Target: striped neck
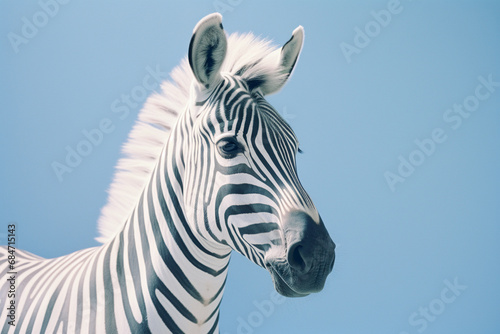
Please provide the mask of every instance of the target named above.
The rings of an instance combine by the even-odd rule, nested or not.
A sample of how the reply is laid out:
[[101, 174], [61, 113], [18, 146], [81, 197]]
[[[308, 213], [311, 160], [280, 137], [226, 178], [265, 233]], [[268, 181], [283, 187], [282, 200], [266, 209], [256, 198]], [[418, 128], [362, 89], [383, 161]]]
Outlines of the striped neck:
[[134, 313], [131, 304], [129, 312], [134, 314], [135, 322], [131, 328], [139, 331], [146, 326], [154, 332], [165, 332], [165, 328], [172, 332], [201, 333], [217, 332], [219, 308], [223, 293], [231, 250], [198, 236], [186, 218], [183, 199], [183, 160], [182, 153], [183, 135], [189, 126], [189, 115], [183, 115], [170, 137], [149, 182], [143, 192], [138, 204], [121, 233], [117, 237], [123, 247], [124, 257], [128, 257], [130, 267], [122, 272], [124, 282], [133, 281], [138, 307]]

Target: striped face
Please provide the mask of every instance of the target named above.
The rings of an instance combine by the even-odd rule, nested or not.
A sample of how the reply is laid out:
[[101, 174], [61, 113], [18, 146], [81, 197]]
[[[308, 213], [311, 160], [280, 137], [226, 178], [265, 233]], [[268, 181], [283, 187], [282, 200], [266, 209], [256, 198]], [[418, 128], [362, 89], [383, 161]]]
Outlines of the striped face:
[[333, 266], [335, 246], [311, 200], [301, 185], [296, 173], [296, 156], [298, 149], [298, 140], [290, 127], [263, 97], [280, 89], [288, 78], [296, 62], [302, 46], [303, 32], [301, 27], [297, 28], [288, 42], [281, 49], [265, 54], [250, 54], [260, 46], [247, 45], [231, 56], [225, 72], [220, 70], [226, 57], [227, 40], [222, 28], [220, 15], [214, 14], [203, 19], [196, 27], [190, 44], [188, 59], [195, 78], [191, 91], [190, 102], [185, 116], [186, 126], [183, 149], [184, 171], [184, 203], [188, 220], [202, 238], [217, 247], [230, 247], [269, 271], [277, 291], [286, 296], [302, 296], [321, 290]]
[[[296, 170], [297, 138], [290, 127], [264, 98], [259, 89], [251, 90], [245, 81], [235, 76], [226, 76], [204, 102], [199, 102], [195, 110], [190, 110], [195, 117], [192, 134], [185, 148], [188, 152], [185, 169], [186, 176], [185, 201], [193, 215], [189, 221], [195, 222], [196, 228], [206, 238], [231, 247], [259, 265], [275, 272], [275, 282], [280, 282], [281, 275], [291, 278], [289, 261], [295, 261], [298, 267], [304, 266], [310, 255], [303, 253], [304, 245], [298, 247], [292, 257], [288, 259], [289, 243], [303, 243], [302, 237], [306, 231], [306, 225], [311, 224], [312, 229], [322, 230], [327, 247], [329, 237], [311, 200], [301, 185]], [[329, 256], [313, 275], [319, 275], [321, 288], [333, 262], [332, 254], [325, 248], [324, 253], [318, 250], [314, 256]], [[302, 226], [289, 225], [289, 217], [302, 215]], [[287, 295], [294, 295], [303, 291], [288, 291], [288, 283], [284, 282], [281, 292]]]
[[203, 221], [198, 221], [197, 227], [205, 220], [210, 221], [208, 232], [215, 241], [228, 245], [263, 267], [266, 252], [274, 247], [282, 247], [283, 237], [281, 218], [288, 212], [295, 210], [307, 211], [318, 220], [318, 214], [309, 198], [301, 186], [296, 174], [295, 159], [298, 148], [298, 141], [291, 128], [267, 102], [258, 90], [252, 93], [244, 81], [235, 77], [226, 76], [209, 98], [196, 112], [198, 116], [193, 131], [193, 141], [188, 145], [194, 158], [186, 167], [186, 173], [193, 173], [189, 180], [204, 180], [197, 190], [190, 186], [186, 187], [188, 192], [185, 197], [197, 203], [189, 202], [195, 211], [204, 213]]

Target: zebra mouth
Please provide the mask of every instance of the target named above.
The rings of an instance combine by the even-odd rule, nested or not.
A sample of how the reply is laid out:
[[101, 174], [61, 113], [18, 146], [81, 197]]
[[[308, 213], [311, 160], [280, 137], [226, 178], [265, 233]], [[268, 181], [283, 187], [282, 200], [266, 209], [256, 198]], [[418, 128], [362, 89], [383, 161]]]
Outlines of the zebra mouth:
[[[281, 275], [290, 277], [290, 274], [283, 274], [285, 273], [280, 274], [280, 270], [273, 265], [273, 263], [268, 262], [266, 265], [266, 269], [270, 272], [273, 283], [275, 288], [277, 292], [286, 297], [304, 297], [309, 295], [310, 293], [299, 292], [292, 288], [285, 278]], [[285, 265], [285, 263], [282, 263], [281, 266]], [[279, 263], [276, 264], [280, 265]]]

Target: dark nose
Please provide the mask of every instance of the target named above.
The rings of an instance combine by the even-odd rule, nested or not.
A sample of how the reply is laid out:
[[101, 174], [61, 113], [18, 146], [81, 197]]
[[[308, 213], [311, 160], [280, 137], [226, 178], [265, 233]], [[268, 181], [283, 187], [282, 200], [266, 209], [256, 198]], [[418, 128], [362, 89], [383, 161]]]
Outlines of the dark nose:
[[317, 224], [306, 212], [296, 211], [291, 213], [286, 217], [285, 232], [285, 236], [287, 248], [287, 260], [290, 266], [299, 274], [308, 274], [313, 268], [315, 272], [320, 271], [330, 273], [333, 267], [335, 256], [335, 245], [328, 233], [321, 219]]

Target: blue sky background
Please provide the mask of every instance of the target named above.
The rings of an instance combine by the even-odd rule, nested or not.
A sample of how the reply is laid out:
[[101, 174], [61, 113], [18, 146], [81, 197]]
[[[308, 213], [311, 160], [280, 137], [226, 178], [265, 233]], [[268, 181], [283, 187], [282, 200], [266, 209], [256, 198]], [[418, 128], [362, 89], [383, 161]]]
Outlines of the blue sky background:
[[[111, 109], [111, 103], [140, 86], [150, 67], [169, 73], [186, 53], [193, 28], [200, 18], [219, 9], [223, 14], [224, 27], [228, 33], [252, 31], [283, 45], [297, 26], [303, 24], [306, 34], [304, 49], [292, 79], [282, 91], [268, 99], [295, 129], [305, 153], [298, 158], [299, 175], [319, 210], [338, 248], [336, 265], [323, 292], [303, 299], [288, 299], [283, 303], [273, 303], [273, 310], [265, 314], [255, 305], [270, 300], [273, 289], [269, 274], [238, 255], [233, 256], [221, 312], [221, 333], [500, 333], [500, 287], [500, 86], [478, 88], [483, 100], [473, 99], [481, 77], [500, 83], [500, 4], [496, 1], [400, 1], [398, 6], [394, 1], [251, 1], [247, 0], [193, 1], [69, 1], [44, 22], [42, 1], [1, 2], [0, 19], [1, 120], [0, 125], [0, 190], [1, 244], [5, 243], [7, 223], [16, 222], [19, 247], [48, 258], [95, 245], [96, 224], [121, 148], [141, 106], [130, 108], [130, 114], [122, 120]], [[95, 129], [104, 118], [110, 119], [114, 128], [60, 183], [51, 166], [54, 161], [64, 162], [67, 146], [74, 148], [85, 138], [81, 131]], [[387, 171], [397, 175], [401, 157], [419, 164], [411, 174], [391, 189], [384, 175]], [[15, 51], [8, 37], [10, 32], [23, 37], [23, 18], [31, 22], [39, 19], [40, 28]], [[475, 110], [454, 130], [456, 120], [446, 122], [447, 110], [465, 102]], [[419, 152], [415, 140], [426, 141], [437, 128], [442, 139], [428, 156]], [[355, 45], [356, 31], [367, 29], [371, 36], [349, 57], [345, 56], [340, 45]], [[381, 26], [372, 15], [390, 7], [394, 13]]]

